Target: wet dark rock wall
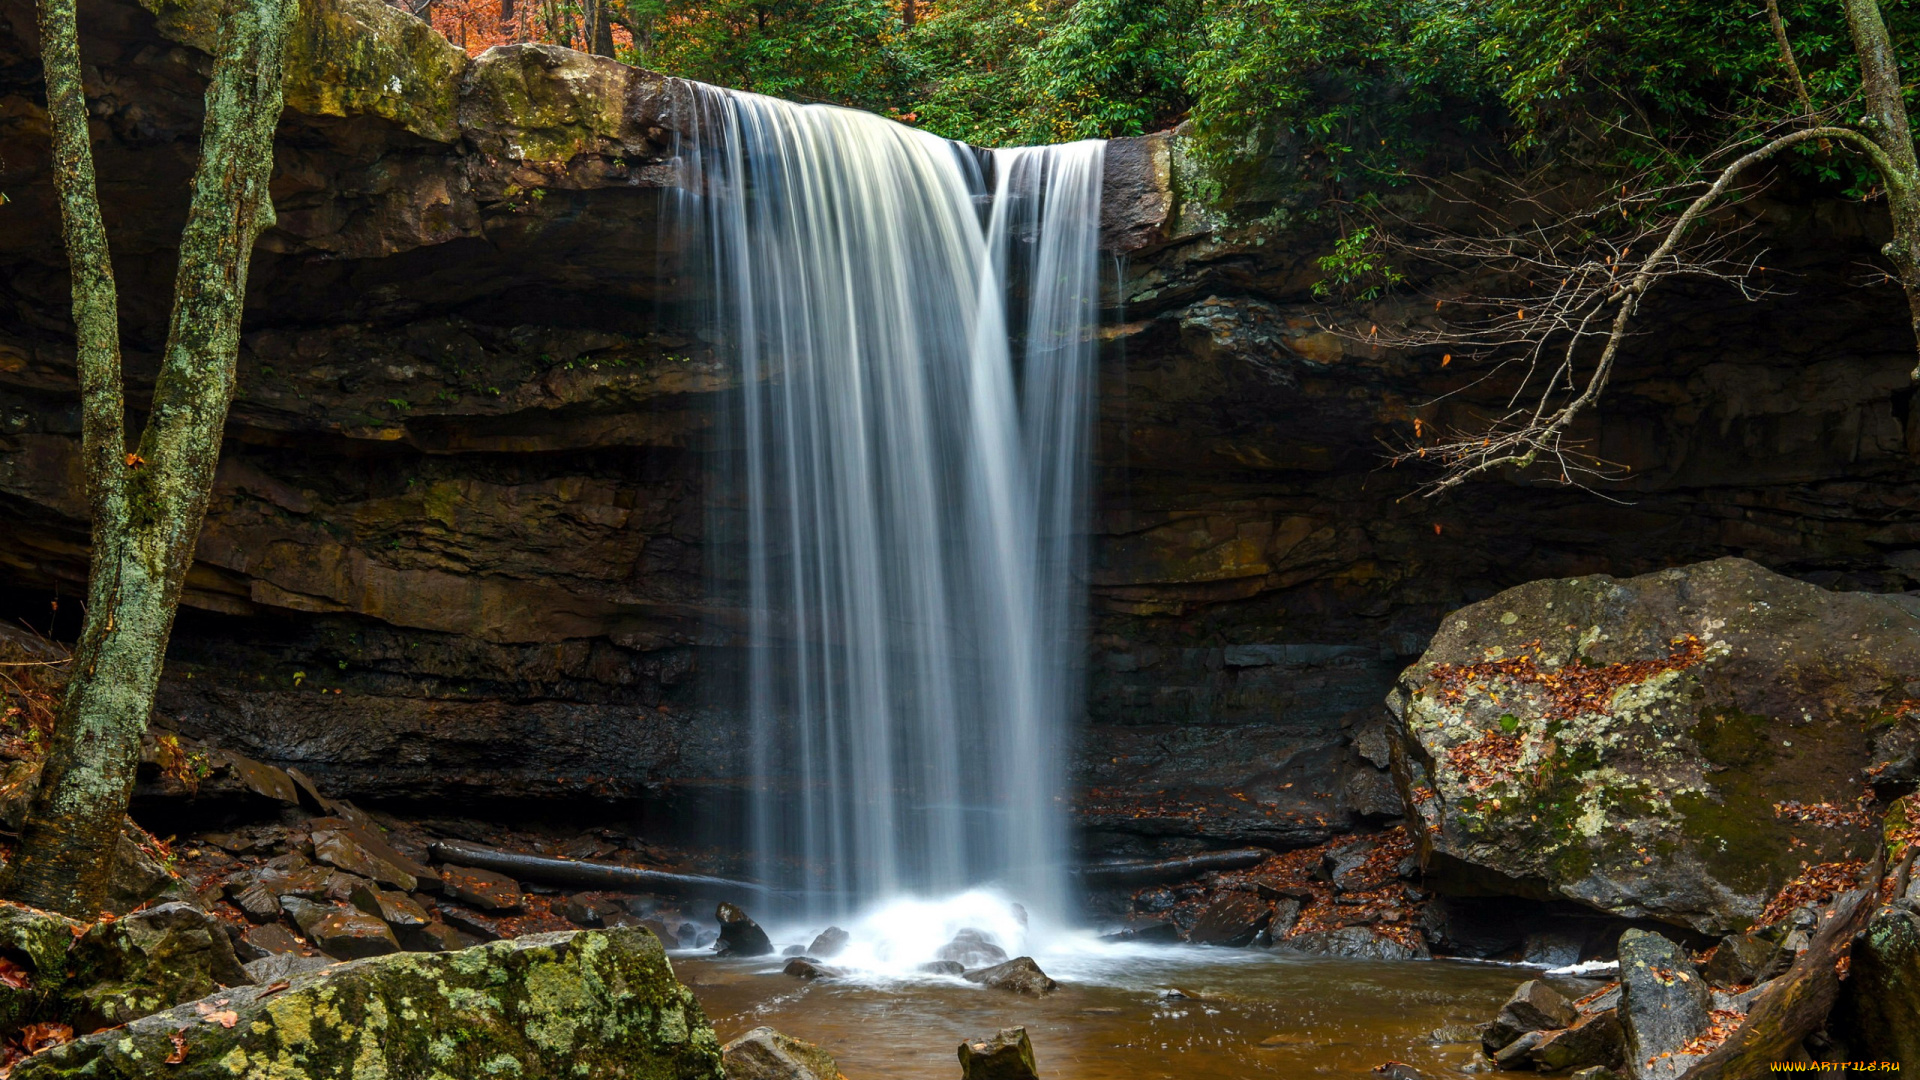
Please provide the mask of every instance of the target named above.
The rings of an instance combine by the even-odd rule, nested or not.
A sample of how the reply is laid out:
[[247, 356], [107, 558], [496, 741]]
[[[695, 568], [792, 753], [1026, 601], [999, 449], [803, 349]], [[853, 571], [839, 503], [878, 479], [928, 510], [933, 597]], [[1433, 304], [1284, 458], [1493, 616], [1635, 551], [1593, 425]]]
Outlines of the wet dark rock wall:
[[[727, 665], [739, 612], [710, 581], [729, 561], [711, 546], [703, 470], [714, 403], [732, 377], [694, 327], [691, 254], [663, 209], [699, 183], [666, 166], [688, 115], [671, 82], [567, 51], [523, 46], [471, 60], [370, 0], [314, 4], [294, 63], [274, 189], [281, 219], [257, 253], [231, 434], [159, 706], [164, 723], [309, 772], [351, 798], [642, 807], [669, 828], [700, 817], [739, 785], [744, 730], [699, 689]], [[1434, 503], [1414, 495], [1420, 473], [1384, 467], [1384, 447], [1502, 401], [1499, 386], [1468, 387], [1474, 373], [1332, 333], [1407, 316], [1419, 299], [1360, 306], [1314, 299], [1325, 229], [1262, 204], [1267, 224], [1227, 225], [1184, 205], [1172, 143], [1152, 137], [1111, 147], [1105, 229], [1119, 268], [1103, 358], [1092, 638], [1075, 807], [1093, 852], [1146, 855], [1249, 843], [1297, 846], [1398, 812], [1386, 777], [1380, 701], [1447, 611], [1531, 578], [1601, 572], [1623, 575], [1733, 553], [1832, 587], [1906, 589], [1920, 579], [1910, 357], [1897, 292], [1868, 283], [1878, 209], [1795, 195], [1765, 205], [1758, 221], [1782, 294], [1757, 304], [1706, 286], [1661, 297], [1592, 432], [1602, 455], [1633, 470], [1599, 494], [1501, 479]], [[86, 572], [74, 385], [28, 3], [0, 2], [0, 598], [6, 616], [45, 626], [56, 593], [69, 632]], [[188, 32], [120, 0], [83, 5], [98, 107], [99, 163], [122, 288], [136, 415], [163, 331], [205, 67]]]

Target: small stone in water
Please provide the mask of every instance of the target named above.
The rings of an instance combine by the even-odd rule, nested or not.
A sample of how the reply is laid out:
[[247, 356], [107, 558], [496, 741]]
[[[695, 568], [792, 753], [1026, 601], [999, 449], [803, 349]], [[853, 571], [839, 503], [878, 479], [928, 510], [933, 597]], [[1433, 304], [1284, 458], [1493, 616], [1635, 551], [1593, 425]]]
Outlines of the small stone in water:
[[1007, 990], [1031, 996], [1042, 996], [1056, 990], [1059, 985], [1044, 973], [1031, 958], [1023, 956], [992, 967], [967, 973], [964, 978], [991, 988]]
[[716, 908], [716, 918], [720, 924], [718, 952], [729, 956], [756, 957], [773, 953], [773, 946], [765, 933], [738, 905], [722, 902]]
[[806, 952], [824, 958], [830, 958], [841, 952], [850, 941], [850, 933], [838, 927], [829, 927], [818, 935]]
[[1008, 954], [981, 931], [969, 928], [958, 931], [953, 939], [936, 953], [938, 959], [957, 961], [967, 968], [981, 967], [1003, 963], [1008, 959]]
[[841, 1074], [834, 1059], [822, 1048], [787, 1036], [771, 1028], [760, 1026], [723, 1047], [723, 1062], [728, 1080], [836, 1080]]
[[811, 958], [802, 956], [791, 959], [782, 970], [785, 974], [811, 981], [816, 979], [836, 977], [844, 973], [838, 969], [820, 964]]

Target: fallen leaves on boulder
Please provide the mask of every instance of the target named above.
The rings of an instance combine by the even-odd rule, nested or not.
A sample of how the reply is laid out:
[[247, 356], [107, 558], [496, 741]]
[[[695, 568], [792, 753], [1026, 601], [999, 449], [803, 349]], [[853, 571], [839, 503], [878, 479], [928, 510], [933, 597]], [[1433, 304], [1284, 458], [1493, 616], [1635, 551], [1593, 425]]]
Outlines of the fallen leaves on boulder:
[[71, 1041], [74, 1035], [72, 1027], [64, 1023], [52, 1022], [44, 1022], [26, 1025], [22, 1030], [19, 1037], [21, 1048], [30, 1055]]

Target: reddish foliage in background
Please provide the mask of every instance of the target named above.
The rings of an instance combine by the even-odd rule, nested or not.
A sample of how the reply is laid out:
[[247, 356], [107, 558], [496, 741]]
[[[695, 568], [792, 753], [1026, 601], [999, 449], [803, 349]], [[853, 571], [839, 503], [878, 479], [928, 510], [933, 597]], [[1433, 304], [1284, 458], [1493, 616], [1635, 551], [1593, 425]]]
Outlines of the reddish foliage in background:
[[1470, 689], [1486, 689], [1485, 683], [1503, 681], [1511, 685], [1539, 687], [1549, 699], [1541, 717], [1549, 721], [1570, 719], [1585, 712], [1604, 712], [1613, 693], [1621, 687], [1643, 682], [1657, 675], [1694, 666], [1706, 658], [1706, 647], [1692, 634], [1675, 640], [1668, 657], [1591, 667], [1576, 658], [1556, 669], [1542, 669], [1534, 658], [1540, 644], [1537, 640], [1527, 646], [1528, 651], [1512, 658], [1467, 664], [1435, 664], [1427, 677], [1436, 684], [1437, 699], [1449, 704], [1458, 704]]
[[[548, 0], [516, 0], [511, 7], [511, 16], [506, 15], [507, 4], [500, 0], [433, 0], [418, 7], [403, 0], [390, 0], [394, 5], [422, 17], [451, 42], [463, 48], [470, 55], [477, 55], [494, 46], [528, 42], [554, 44], [586, 50], [584, 27], [576, 5], [555, 4]], [[616, 50], [632, 46], [631, 34], [617, 25], [612, 31]]]

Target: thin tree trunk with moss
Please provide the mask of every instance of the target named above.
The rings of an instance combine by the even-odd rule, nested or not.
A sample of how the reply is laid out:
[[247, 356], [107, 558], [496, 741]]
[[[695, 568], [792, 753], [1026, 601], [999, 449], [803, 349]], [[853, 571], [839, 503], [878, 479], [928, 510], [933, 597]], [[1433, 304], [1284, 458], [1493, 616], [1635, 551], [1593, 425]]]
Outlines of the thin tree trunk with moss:
[[[1878, 0], [1844, 0], [1847, 19], [1861, 68], [1863, 95], [1867, 103], [1866, 132], [1885, 155], [1879, 169], [1886, 190], [1894, 237], [1881, 249], [1892, 263], [1909, 302], [1910, 324], [1920, 354], [1920, 163], [1917, 159], [1907, 110], [1903, 97], [1900, 72]], [[1920, 380], [1920, 363], [1916, 364], [1912, 377]]]
[[104, 899], [178, 599], [204, 516], [231, 397], [249, 259], [256, 235], [273, 221], [269, 193], [274, 133], [281, 110], [285, 43], [298, 0], [232, 0], [221, 20], [189, 213], [182, 236], [169, 334], [147, 424], [135, 449], [126, 450], [114, 287], [93, 172], [73, 0], [42, 0], [40, 18], [57, 186], [72, 271], [77, 363], [83, 398], [83, 443], [93, 523], [88, 610], [40, 784], [8, 872], [3, 893], [13, 900], [78, 916], [97, 914]]

